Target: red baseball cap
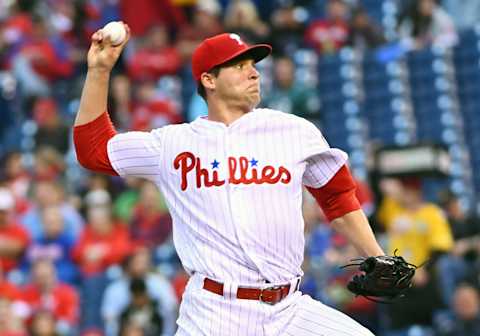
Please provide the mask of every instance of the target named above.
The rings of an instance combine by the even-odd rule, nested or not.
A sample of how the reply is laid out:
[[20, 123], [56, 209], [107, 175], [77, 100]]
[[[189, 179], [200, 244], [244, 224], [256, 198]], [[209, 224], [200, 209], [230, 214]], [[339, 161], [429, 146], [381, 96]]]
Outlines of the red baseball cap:
[[272, 47], [267, 44], [259, 44], [250, 46], [241, 40], [239, 35], [232, 33], [223, 33], [204, 40], [195, 50], [192, 57], [192, 69], [194, 78], [198, 82], [203, 72], [207, 72], [216, 66], [220, 65], [231, 60], [240, 55], [248, 54], [257, 62], [268, 56], [272, 52]]

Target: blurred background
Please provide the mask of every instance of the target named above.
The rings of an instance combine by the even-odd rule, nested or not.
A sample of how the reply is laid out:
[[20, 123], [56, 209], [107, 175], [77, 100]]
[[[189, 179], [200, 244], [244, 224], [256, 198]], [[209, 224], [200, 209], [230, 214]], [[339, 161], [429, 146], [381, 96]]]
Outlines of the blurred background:
[[415, 276], [414, 285], [406, 297], [391, 304], [379, 304], [363, 298], [354, 298], [344, 287], [352, 273], [338, 267], [357, 255], [342, 237], [331, 231], [315, 201], [306, 193], [304, 207], [307, 240], [302, 291], [345, 312], [370, 328], [377, 336], [480, 335], [479, 275], [480, 147], [480, 39], [480, 1], [476, 0], [255, 0], [0, 0], [0, 335], [173, 335], [181, 296], [188, 277], [182, 269], [171, 240], [171, 220], [162, 196], [150, 182], [91, 174], [78, 165], [72, 146], [71, 126], [75, 117], [86, 70], [86, 55], [91, 34], [111, 20], [122, 20], [130, 25], [133, 35], [111, 76], [109, 111], [118, 131], [147, 130], [173, 123], [188, 122], [206, 113], [206, 105], [196, 93], [196, 86], [191, 76], [190, 59], [195, 46], [205, 38], [224, 31], [239, 33], [249, 43], [267, 42], [273, 45], [274, 55], [258, 64], [262, 77], [263, 105], [307, 118], [320, 128], [331, 145], [347, 151], [358, 187], [357, 194], [383, 247], [422, 267]]

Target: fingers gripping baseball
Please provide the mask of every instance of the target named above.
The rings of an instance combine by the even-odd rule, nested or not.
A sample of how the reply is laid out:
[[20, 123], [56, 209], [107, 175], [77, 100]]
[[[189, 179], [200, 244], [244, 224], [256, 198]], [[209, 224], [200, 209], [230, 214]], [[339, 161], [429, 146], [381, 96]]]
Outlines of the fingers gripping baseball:
[[[91, 44], [87, 58], [89, 69], [95, 69], [109, 71], [112, 69], [129, 39], [130, 35], [130, 29], [127, 24], [122, 22], [123, 27], [125, 30], [125, 37], [121, 43], [117, 44], [112, 43], [111, 35], [102, 29], [96, 31], [91, 38]], [[117, 43], [119, 41], [112, 41]]]

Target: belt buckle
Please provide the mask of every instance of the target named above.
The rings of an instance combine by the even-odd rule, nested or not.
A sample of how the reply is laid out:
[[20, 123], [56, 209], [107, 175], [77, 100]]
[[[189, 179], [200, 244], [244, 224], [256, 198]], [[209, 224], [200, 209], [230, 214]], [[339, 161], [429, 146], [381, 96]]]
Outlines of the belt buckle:
[[[281, 301], [282, 297], [281, 296], [281, 292], [282, 286], [270, 286], [272, 287], [268, 287], [261, 289], [259, 297], [259, 301], [270, 305], [274, 305], [280, 301]], [[274, 293], [280, 293], [280, 297], [278, 300], [272, 296], [270, 296], [271, 300], [272, 301], [265, 301], [269, 299], [269, 297], [265, 297], [264, 292], [267, 290], [274, 291]]]

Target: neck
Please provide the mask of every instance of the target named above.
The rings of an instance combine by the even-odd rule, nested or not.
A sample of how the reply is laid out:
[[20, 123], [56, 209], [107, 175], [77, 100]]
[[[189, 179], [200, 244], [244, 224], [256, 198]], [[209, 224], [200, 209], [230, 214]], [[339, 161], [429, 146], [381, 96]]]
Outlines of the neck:
[[228, 126], [236, 120], [245, 114], [253, 110], [253, 107], [245, 105], [240, 105], [230, 104], [222, 101], [214, 100], [210, 100], [208, 103], [208, 119], [212, 121], [222, 122]]

